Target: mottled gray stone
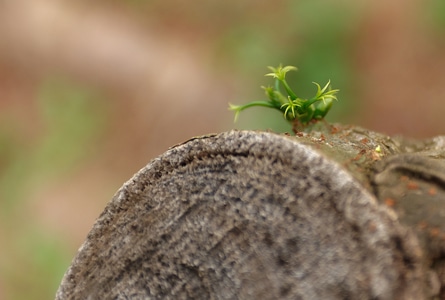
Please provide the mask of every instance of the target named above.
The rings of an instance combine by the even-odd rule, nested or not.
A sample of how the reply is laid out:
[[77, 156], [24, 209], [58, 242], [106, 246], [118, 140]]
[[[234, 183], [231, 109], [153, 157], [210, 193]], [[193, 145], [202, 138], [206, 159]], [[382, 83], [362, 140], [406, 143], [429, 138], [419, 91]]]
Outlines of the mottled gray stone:
[[100, 216], [65, 275], [57, 293], [56, 299], [424, 299], [422, 253], [415, 237], [409, 230], [400, 225], [395, 214], [377, 201], [362, 185], [337, 163], [295, 138], [266, 132], [233, 131], [225, 133], [195, 138], [172, 148], [151, 162], [122, 186]]

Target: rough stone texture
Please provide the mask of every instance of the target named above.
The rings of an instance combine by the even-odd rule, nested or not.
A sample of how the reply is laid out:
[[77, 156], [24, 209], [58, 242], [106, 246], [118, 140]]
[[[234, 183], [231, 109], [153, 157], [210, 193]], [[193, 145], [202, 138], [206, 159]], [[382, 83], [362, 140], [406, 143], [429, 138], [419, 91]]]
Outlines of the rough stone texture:
[[142, 169], [120, 189], [98, 219], [65, 275], [57, 293], [56, 299], [424, 299], [437, 294], [440, 287], [436, 274], [427, 268], [418, 238], [411, 229], [400, 224], [395, 211], [380, 203], [371, 192], [373, 184], [364, 185], [365, 177], [355, 177], [355, 171], [314, 149], [319, 145], [329, 146], [329, 142], [311, 143], [307, 140], [264, 132], [231, 132], [195, 138], [172, 148]]

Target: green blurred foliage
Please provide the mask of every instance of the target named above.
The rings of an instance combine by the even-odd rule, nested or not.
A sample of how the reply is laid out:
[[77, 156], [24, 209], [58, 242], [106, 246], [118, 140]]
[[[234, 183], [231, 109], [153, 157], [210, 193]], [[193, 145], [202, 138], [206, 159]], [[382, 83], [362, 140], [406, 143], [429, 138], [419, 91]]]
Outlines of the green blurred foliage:
[[27, 216], [25, 212], [26, 202], [34, 188], [45, 181], [68, 173], [95, 151], [95, 140], [99, 138], [103, 132], [107, 121], [107, 111], [97, 95], [91, 90], [62, 79], [49, 79], [41, 85], [37, 106], [41, 120], [35, 121], [44, 124], [37, 140], [21, 140], [20, 127], [17, 123], [9, 119], [6, 111], [1, 114], [2, 123], [0, 127], [0, 227], [5, 229], [0, 231], [3, 241], [8, 240], [7, 244], [2, 245], [0, 260], [0, 283], [5, 286], [4, 294], [10, 299], [52, 299], [63, 275], [72, 258], [67, 255], [67, 251], [61, 243], [62, 239], [55, 234], [50, 234], [50, 230], [40, 225], [33, 215]]
[[[53, 79], [43, 84], [39, 98], [42, 116], [45, 121], [46, 132], [45, 138], [41, 140], [41, 144], [35, 153], [35, 161], [45, 166], [51, 165], [58, 171], [63, 171], [72, 167], [85, 156], [91, 153], [94, 148], [94, 140], [105, 129], [106, 108], [94, 92], [86, 88], [77, 86], [65, 81], [57, 79]], [[54, 171], [50, 168], [46, 167], [46, 171]]]
[[433, 24], [439, 32], [443, 34], [445, 31], [445, 1], [441, 0], [429, 0], [427, 2], [429, 9], [430, 18]]
[[27, 136], [20, 133], [18, 124], [8, 119], [6, 114], [1, 118], [6, 120], [7, 125], [2, 123], [0, 134], [0, 145], [6, 145], [0, 148], [0, 152], [4, 165], [0, 172], [0, 194], [1, 204], [3, 208], [0, 214], [9, 212], [10, 206], [18, 205], [25, 197], [24, 193], [28, 190], [28, 183], [37, 184], [48, 176], [52, 176], [68, 170], [94, 149], [94, 138], [100, 134], [104, 128], [106, 115], [105, 108], [101, 106], [97, 96], [92, 91], [60, 79], [49, 79], [42, 84], [38, 98], [38, 107], [43, 124], [42, 133], [35, 141], [19, 140], [19, 136]]
[[67, 255], [67, 251], [55, 234], [50, 233], [36, 224], [14, 224], [15, 228], [14, 236], [9, 237], [11, 244], [8, 244], [3, 250], [9, 259], [1, 261], [0, 275], [5, 276], [5, 290], [3, 291], [8, 299], [53, 299], [57, 288], [64, 273], [69, 263], [72, 258]]

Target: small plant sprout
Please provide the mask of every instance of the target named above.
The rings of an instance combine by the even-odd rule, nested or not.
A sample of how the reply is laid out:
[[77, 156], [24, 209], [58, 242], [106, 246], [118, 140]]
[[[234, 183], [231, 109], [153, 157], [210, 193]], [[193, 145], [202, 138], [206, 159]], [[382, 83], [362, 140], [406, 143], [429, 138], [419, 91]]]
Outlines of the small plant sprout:
[[[309, 99], [299, 98], [286, 82], [286, 74], [290, 71], [297, 71], [297, 67], [289, 66], [282, 67], [281, 65], [276, 68], [272, 67], [268, 67], [272, 72], [265, 75], [275, 78], [275, 83], [274, 87], [263, 87], [269, 100], [265, 101], [253, 101], [244, 105], [237, 105], [229, 104], [229, 109], [235, 111], [235, 122], [239, 113], [249, 107], [260, 106], [272, 108], [279, 110], [284, 114], [284, 118], [290, 122], [299, 122], [304, 125], [313, 120], [319, 120], [324, 118], [332, 106], [333, 100], [337, 100], [336, 95], [339, 89], [331, 89], [329, 80], [323, 88], [317, 83], [313, 82], [317, 88], [315, 96]], [[286, 94], [283, 94], [280, 89], [280, 86], [284, 87]]]

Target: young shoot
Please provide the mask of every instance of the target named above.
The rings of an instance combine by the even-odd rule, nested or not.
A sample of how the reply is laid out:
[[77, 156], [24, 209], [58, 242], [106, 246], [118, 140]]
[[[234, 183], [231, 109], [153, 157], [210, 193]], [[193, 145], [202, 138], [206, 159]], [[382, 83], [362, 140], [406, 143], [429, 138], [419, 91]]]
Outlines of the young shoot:
[[[276, 109], [282, 112], [285, 119], [290, 122], [294, 122], [298, 121], [302, 124], [307, 124], [313, 120], [319, 120], [324, 118], [332, 106], [333, 100], [337, 100], [338, 89], [331, 89], [330, 80], [322, 87], [317, 83], [313, 82], [317, 88], [315, 96], [309, 99], [304, 99], [297, 96], [295, 92], [291, 89], [286, 80], [286, 74], [290, 71], [295, 71], [298, 69], [293, 66], [288, 66], [282, 67], [281, 65], [276, 68], [272, 67], [268, 67], [272, 72], [265, 74], [275, 79], [275, 83], [274, 87], [262, 87], [265, 91], [268, 100], [264, 101], [255, 101], [242, 105], [237, 105], [229, 104], [229, 109], [235, 111], [235, 122], [239, 113], [249, 107], [260, 106]], [[280, 86], [284, 87], [285, 93], [280, 90]]]

